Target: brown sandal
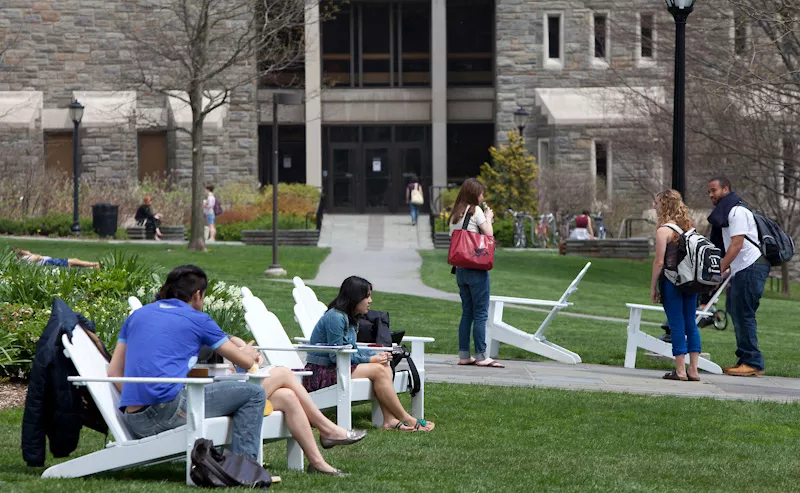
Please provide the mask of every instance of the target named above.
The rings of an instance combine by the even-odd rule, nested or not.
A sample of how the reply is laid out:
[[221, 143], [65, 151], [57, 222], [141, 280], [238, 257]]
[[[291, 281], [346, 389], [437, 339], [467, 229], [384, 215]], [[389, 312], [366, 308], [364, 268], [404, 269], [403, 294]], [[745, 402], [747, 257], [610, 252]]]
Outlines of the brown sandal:
[[682, 377], [678, 375], [676, 371], [672, 370], [674, 371], [665, 374], [662, 378], [666, 380], [684, 381], [688, 381], [689, 379], [685, 376]]

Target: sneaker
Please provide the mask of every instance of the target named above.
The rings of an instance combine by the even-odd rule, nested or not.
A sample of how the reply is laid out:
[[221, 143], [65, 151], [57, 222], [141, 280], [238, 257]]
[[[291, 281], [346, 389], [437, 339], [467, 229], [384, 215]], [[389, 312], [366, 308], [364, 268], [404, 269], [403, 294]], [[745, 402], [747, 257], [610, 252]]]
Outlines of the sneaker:
[[764, 370], [759, 370], [745, 364], [738, 365], [739, 366], [732, 368], [725, 372], [727, 375], [734, 376], [741, 376], [745, 377], [750, 376], [757, 376], [760, 374], [764, 374]]
[[661, 335], [658, 339], [666, 343], [670, 343], [671, 345], [671, 334], [667, 333]]

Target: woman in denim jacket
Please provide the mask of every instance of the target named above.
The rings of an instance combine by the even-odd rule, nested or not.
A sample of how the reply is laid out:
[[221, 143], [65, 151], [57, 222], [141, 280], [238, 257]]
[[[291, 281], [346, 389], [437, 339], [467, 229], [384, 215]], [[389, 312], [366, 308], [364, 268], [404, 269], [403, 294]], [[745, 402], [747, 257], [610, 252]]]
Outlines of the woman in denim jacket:
[[[431, 431], [435, 426], [433, 422], [415, 418], [405, 411], [394, 389], [392, 369], [389, 364], [392, 358], [391, 352], [374, 353], [359, 348], [356, 353], [351, 354], [351, 373], [353, 378], [367, 378], [372, 381], [373, 388], [384, 417], [383, 428], [410, 432], [417, 431]], [[372, 285], [363, 278], [352, 276], [344, 281], [336, 298], [331, 303], [328, 310], [317, 323], [310, 338], [310, 344], [335, 346], [350, 345], [356, 348], [356, 331], [358, 315], [367, 313], [371, 303]], [[303, 385], [310, 392], [336, 384], [336, 355], [332, 353], [308, 353], [306, 369], [314, 375], [303, 377]]]

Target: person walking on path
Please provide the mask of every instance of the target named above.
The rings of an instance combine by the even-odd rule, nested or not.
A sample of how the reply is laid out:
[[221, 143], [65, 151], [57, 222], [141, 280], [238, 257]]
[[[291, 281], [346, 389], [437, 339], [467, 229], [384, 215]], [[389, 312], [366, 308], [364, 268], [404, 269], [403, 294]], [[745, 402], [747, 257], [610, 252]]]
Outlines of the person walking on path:
[[[697, 365], [701, 350], [701, 338], [695, 319], [698, 294], [680, 291], [675, 285], [664, 276], [664, 267], [676, 268], [678, 261], [678, 245], [680, 238], [678, 232], [669, 226], [676, 226], [685, 232], [693, 228], [687, 206], [683, 203], [680, 193], [674, 190], [668, 190], [657, 194], [654, 205], [658, 219], [658, 225], [656, 233], [655, 258], [653, 264], [651, 280], [651, 299], [653, 303], [662, 302], [672, 336], [672, 353], [675, 358], [676, 369], [664, 375], [663, 379], [700, 381]], [[690, 358], [688, 373], [684, 364], [687, 352]]]
[[[356, 341], [357, 316], [367, 313], [371, 304], [372, 285], [365, 279], [353, 275], [344, 280], [337, 296], [330, 304], [326, 312], [315, 325], [310, 338], [310, 344], [316, 345], [335, 346], [351, 345], [358, 351], [350, 356], [352, 378], [368, 378], [372, 383], [374, 392], [384, 417], [383, 429], [410, 432], [428, 432], [434, 430], [435, 423], [417, 418], [406, 412], [394, 389], [394, 374], [390, 364], [392, 360], [392, 353], [387, 351], [376, 353], [363, 349], [357, 349]], [[337, 384], [336, 355], [331, 353], [308, 353], [306, 369], [314, 373], [310, 376], [303, 376], [303, 383], [308, 393]]]
[[733, 190], [729, 178], [723, 176], [712, 178], [708, 183], [708, 196], [715, 207], [707, 219], [712, 226], [711, 241], [725, 253], [720, 266], [723, 276], [729, 268], [731, 279], [728, 298], [730, 314], [734, 325], [737, 346], [736, 355], [738, 359], [736, 365], [722, 369], [726, 374], [736, 376], [756, 376], [765, 374], [764, 358], [758, 347], [756, 314], [770, 270], [770, 264], [762, 255], [757, 245], [759, 241], [757, 226], [752, 212], [742, 205], [740, 197]]
[[[462, 304], [462, 314], [458, 330], [459, 356], [459, 365], [472, 365], [484, 367], [501, 368], [505, 366], [486, 356], [486, 327], [490, 297], [490, 280], [488, 271], [456, 267], [455, 272]], [[494, 213], [488, 206], [484, 212], [479, 204], [483, 203], [485, 187], [478, 179], [470, 178], [463, 183], [453, 207], [449, 228], [451, 237], [454, 230], [463, 228], [463, 219], [467, 213], [471, 214], [466, 230], [493, 236], [492, 222]], [[475, 353], [474, 358], [470, 352], [470, 331], [472, 331]]]
[[216, 198], [213, 192], [215, 187], [212, 185], [207, 185], [205, 189], [207, 196], [203, 203], [203, 211], [205, 216], [208, 229], [208, 241], [212, 242], [216, 240], [216, 228], [215, 224], [216, 220], [215, 208], [216, 202]]
[[424, 203], [424, 199], [423, 190], [416, 176], [413, 176], [406, 190], [406, 203], [410, 205], [410, 211], [412, 223], [412, 226], [416, 226], [418, 220], [419, 210], [420, 206]]

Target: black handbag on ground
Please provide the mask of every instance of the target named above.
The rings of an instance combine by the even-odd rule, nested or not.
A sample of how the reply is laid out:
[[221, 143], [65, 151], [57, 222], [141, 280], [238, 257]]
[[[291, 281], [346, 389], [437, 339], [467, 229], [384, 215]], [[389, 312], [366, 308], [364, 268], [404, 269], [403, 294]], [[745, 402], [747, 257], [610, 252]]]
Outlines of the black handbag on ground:
[[192, 466], [190, 476], [195, 485], [206, 487], [222, 487], [245, 486], [251, 488], [269, 488], [272, 483], [272, 477], [262, 466], [248, 456], [241, 454], [235, 454], [226, 449], [221, 452], [215, 448], [212, 441], [200, 438], [195, 443], [191, 455]]

